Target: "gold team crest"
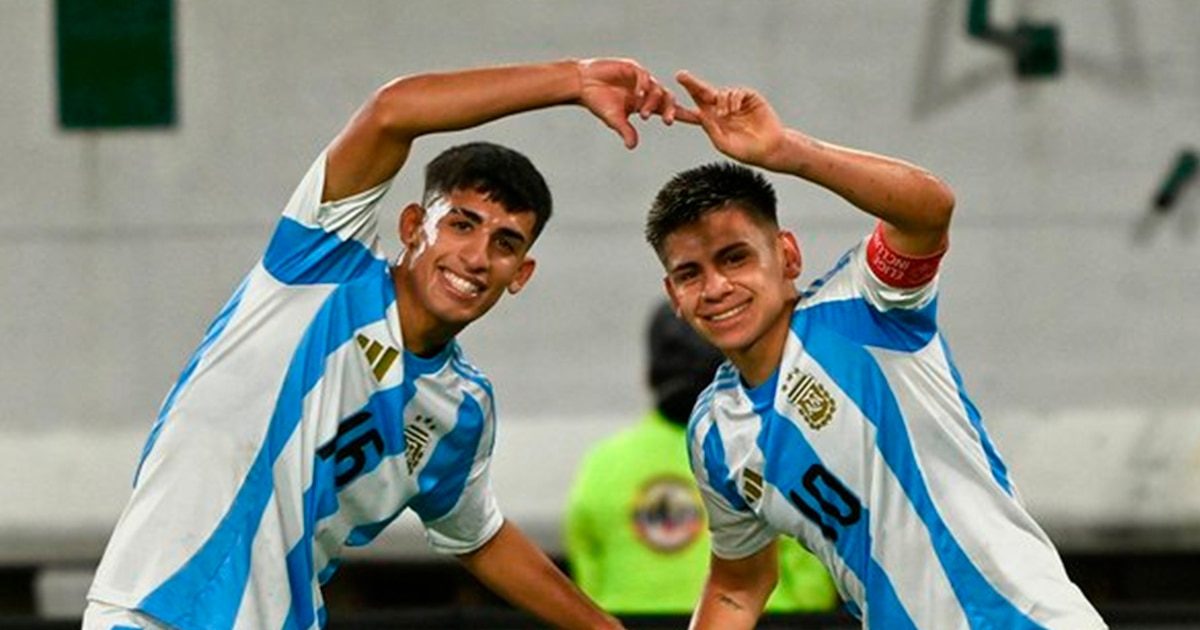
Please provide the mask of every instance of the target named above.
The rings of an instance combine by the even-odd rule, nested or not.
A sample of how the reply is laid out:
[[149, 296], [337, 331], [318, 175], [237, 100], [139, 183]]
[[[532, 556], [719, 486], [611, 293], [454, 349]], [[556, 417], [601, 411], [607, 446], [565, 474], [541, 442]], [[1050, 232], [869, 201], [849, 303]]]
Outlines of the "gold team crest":
[[413, 472], [424, 456], [431, 442], [436, 431], [436, 424], [433, 418], [419, 414], [417, 414], [412, 422], [406, 423], [403, 433], [403, 437], [405, 448], [405, 461], [409, 475]]
[[798, 411], [812, 429], [817, 430], [823, 428], [832, 420], [837, 409], [837, 403], [826, 389], [813, 375], [795, 368], [788, 374], [783, 385], [783, 392], [786, 398]]

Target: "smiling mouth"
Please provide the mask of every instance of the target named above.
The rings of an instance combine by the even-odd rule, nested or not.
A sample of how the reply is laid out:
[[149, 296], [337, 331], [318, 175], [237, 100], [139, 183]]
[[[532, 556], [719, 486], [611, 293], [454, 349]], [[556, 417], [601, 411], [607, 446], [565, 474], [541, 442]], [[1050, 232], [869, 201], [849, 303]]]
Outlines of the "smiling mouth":
[[482, 284], [473, 281], [457, 274], [449, 270], [443, 269], [442, 276], [454, 291], [467, 297], [475, 297], [481, 294], [484, 288]]
[[707, 320], [714, 323], [719, 323], [730, 319], [742, 313], [750, 306], [747, 302], [731, 309], [713, 315], [705, 316]]

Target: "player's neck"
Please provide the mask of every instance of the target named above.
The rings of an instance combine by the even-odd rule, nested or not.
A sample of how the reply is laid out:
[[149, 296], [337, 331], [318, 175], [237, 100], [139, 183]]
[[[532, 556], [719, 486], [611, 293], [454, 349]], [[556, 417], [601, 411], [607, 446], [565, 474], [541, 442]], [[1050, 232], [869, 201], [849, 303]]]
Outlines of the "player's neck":
[[435, 316], [415, 296], [415, 291], [405, 283], [410, 277], [400, 269], [393, 267], [391, 274], [396, 296], [397, 311], [403, 344], [406, 351], [421, 357], [431, 357], [442, 351], [465, 326], [448, 323]]
[[738, 369], [744, 382], [751, 387], [756, 387], [766, 382], [777, 369], [782, 358], [788, 335], [792, 312], [795, 305], [795, 299], [786, 301], [786, 305], [760, 337], [744, 349], [730, 354], [729, 358]]

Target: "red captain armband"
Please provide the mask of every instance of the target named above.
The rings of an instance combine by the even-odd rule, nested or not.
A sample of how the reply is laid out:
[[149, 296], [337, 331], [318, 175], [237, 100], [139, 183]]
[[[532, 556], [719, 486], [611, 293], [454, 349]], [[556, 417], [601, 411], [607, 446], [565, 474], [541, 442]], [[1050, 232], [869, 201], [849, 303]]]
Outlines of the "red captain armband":
[[940, 262], [946, 251], [944, 246], [939, 252], [921, 257], [914, 257], [897, 252], [886, 243], [882, 230], [883, 224], [879, 224], [868, 240], [867, 249], [867, 264], [876, 277], [885, 284], [894, 288], [905, 289], [918, 287], [931, 281], [937, 273]]

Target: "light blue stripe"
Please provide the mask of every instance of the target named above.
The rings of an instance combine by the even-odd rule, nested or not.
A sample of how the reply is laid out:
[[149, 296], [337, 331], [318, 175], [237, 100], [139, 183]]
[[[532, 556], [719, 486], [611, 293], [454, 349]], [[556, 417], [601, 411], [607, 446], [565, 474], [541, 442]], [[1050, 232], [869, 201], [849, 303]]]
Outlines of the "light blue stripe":
[[928, 345], [938, 333], [936, 322], [937, 302], [936, 298], [920, 309], [893, 309], [880, 312], [862, 297], [821, 303], [802, 309], [810, 320], [862, 344], [900, 352], [914, 352]]
[[710, 485], [726, 499], [734, 509], [741, 511], [749, 511], [748, 507], [737, 490], [735, 480], [732, 479], [731, 472], [726, 462], [724, 445], [717, 424], [713, 423], [704, 437], [703, 447], [705, 467]]
[[291, 594], [291, 603], [288, 617], [282, 630], [301, 630], [311, 627], [314, 617], [313, 609], [314, 603], [312, 591], [313, 564], [312, 547], [312, 521], [311, 517], [312, 505], [311, 497], [306, 492], [305, 509], [306, 514], [304, 535], [286, 556], [288, 586]]
[[[439, 372], [454, 353], [456, 347], [452, 342], [432, 357], [421, 357], [406, 351], [402, 353], [404, 379], [399, 386], [377, 393], [365, 408], [372, 410], [370, 425], [378, 431], [384, 443], [384, 454], [380, 457], [371, 456], [369, 463], [364, 466], [362, 475], [377, 468], [384, 459], [405, 456], [403, 410], [418, 393], [418, 382], [421, 378]], [[363, 546], [369, 543], [403, 512], [410, 505], [400, 505], [395, 512], [376, 522], [358, 525], [349, 532], [343, 543], [349, 546]], [[335, 499], [327, 504], [336, 510], [337, 504]], [[329, 510], [319, 514], [320, 519], [333, 512]], [[364, 425], [359, 432], [366, 430]]]
[[463, 359], [458, 349], [457, 344], [453, 346], [451, 354], [451, 367], [458, 375], [467, 380], [474, 383], [486, 392], [484, 393], [489, 399], [494, 400], [494, 393], [492, 384], [485, 375], [472, 365]]
[[323, 569], [318, 574], [317, 579], [320, 584], [324, 584], [328, 582], [336, 572], [336, 570], [341, 566], [341, 560], [337, 558], [331, 558]]
[[985, 428], [980, 414], [975, 406], [966, 393], [961, 376], [953, 360], [947, 342], [942, 338], [943, 352], [947, 360], [954, 381], [958, 390], [959, 398], [966, 412], [970, 422], [977, 432], [981, 446], [989, 463], [992, 476], [1004, 491], [1012, 497], [1013, 493], [1006, 466], [999, 454], [995, 449]]
[[179, 378], [168, 394], [151, 429], [133, 477], [133, 486], [136, 487], [142, 466], [156, 443], [167, 417], [174, 407], [178, 394], [190, 381], [199, 363], [226, 328], [240, 304], [249, 281], [249, 274], [241, 283], [210, 325], [201, 344], [190, 358]]
[[[484, 391], [487, 398], [494, 405], [495, 397], [492, 383], [483, 373], [462, 358], [462, 354], [456, 342], [452, 342], [454, 345], [452, 351], [452, 368], [461, 376], [474, 383]], [[493, 453], [495, 444], [496, 430], [490, 432], [490, 442], [486, 447], [488, 453]], [[481, 418], [481, 432], [484, 427]]]
[[378, 522], [360, 525], [351, 530], [346, 539], [345, 544], [352, 547], [361, 547], [367, 545], [376, 537], [403, 512], [406, 506]]
[[[180, 570], [144, 599], [138, 607], [172, 625], [218, 630], [229, 630], [233, 625], [248, 580], [251, 548], [265, 509], [274, 492], [272, 469], [274, 462], [300, 422], [304, 397], [323, 376], [326, 356], [350, 340], [356, 330], [380, 317], [394, 297], [387, 272], [365, 282], [338, 287], [323, 304], [295, 352], [282, 386], [264, 443], [254, 460], [230, 508], [213, 533], [200, 549]], [[307, 565], [297, 562], [304, 574], [288, 580], [307, 584], [312, 575], [311, 557]]]
[[481, 408], [475, 399], [467, 395], [460, 404], [454, 428], [439, 440], [429, 460], [418, 476], [419, 494], [410, 502], [410, 506], [418, 513], [423, 521], [431, 521], [446, 515], [459, 500], [473, 466], [475, 454], [478, 450], [484, 427], [484, 416]]
[[[371, 419], [356, 429], [355, 433], [347, 433], [343, 437], [349, 440], [372, 428], [376, 430], [383, 443], [383, 453], [377, 453], [372, 449], [364, 449], [365, 463], [356, 477], [373, 473], [388, 459], [405, 457], [405, 446], [403, 434], [403, 410], [417, 393], [410, 380], [417, 376], [405, 371], [405, 384], [378, 392], [370, 399], [364, 409], [371, 414]], [[377, 522], [359, 525], [350, 531], [343, 543], [349, 546], [363, 546], [369, 543], [403, 512], [407, 505], [399, 505], [395, 511]], [[318, 521], [333, 512], [329, 508], [336, 509], [338, 505], [334, 491], [328, 501], [323, 502], [323, 513], [318, 515]], [[334, 488], [337, 469], [330, 469], [327, 486]]]
[[[710, 485], [722, 495], [734, 508], [745, 511], [749, 509], [737, 491], [735, 486], [731, 488], [730, 470], [726, 464], [724, 447], [717, 425], [713, 422], [704, 437], [702, 459]], [[695, 444], [698, 421], [709, 414], [713, 399], [717, 391], [735, 387], [738, 379], [737, 373], [731, 364], [727, 362], [718, 367], [714, 380], [700, 395], [694, 409], [687, 428], [687, 445]], [[690, 466], [695, 470], [693, 450], [689, 445], [688, 452]]]
[[[905, 420], [882, 372], [865, 348], [848, 342], [844, 337], [819, 330], [808, 330], [821, 325], [809, 319], [807, 310], [796, 311], [792, 324], [793, 331], [803, 340], [805, 349], [839, 385], [876, 429], [876, 446], [906, 494], [915, 511], [929, 532], [935, 554], [972, 628], [1002, 627], [1012, 629], [1039, 628], [991, 585], [969, 558], [951, 533], [934, 506], [915, 457]], [[867, 584], [870, 618], [887, 625], [895, 620], [877, 617], [876, 599], [887, 595], [876, 590], [877, 585]]]
[[693, 471], [697, 470], [693, 447], [695, 443], [697, 426], [701, 419], [708, 415], [714, 393], [717, 389], [715, 379], [700, 395], [694, 407], [685, 430], [685, 441], [689, 467]]
[[334, 233], [315, 227], [306, 226], [289, 217], [281, 217], [264, 255], [263, 262], [265, 269], [281, 282], [290, 285], [346, 282], [360, 276], [378, 272], [380, 267], [387, 269], [387, 262], [375, 256], [368, 247], [355, 240], [343, 240]]
[[[810, 507], [817, 511], [810, 491], [802, 486], [803, 475], [813, 466], [819, 465], [832, 475], [813, 447], [794, 424], [775, 410], [774, 404], [778, 383], [778, 371], [766, 382], [752, 390], [747, 390], [762, 424], [757, 443], [764, 455], [765, 465], [763, 477], [786, 497], [794, 493]], [[888, 628], [915, 629], [915, 625], [897, 597], [890, 579], [871, 554], [870, 512], [859, 497], [854, 497], [862, 508], [860, 519], [847, 527], [832, 521], [832, 517], [821, 522], [837, 531], [836, 540], [829, 540], [844, 563], [865, 587], [872, 618], [880, 617], [888, 620]], [[822, 498], [834, 504], [843, 502], [840, 497], [828, 496], [822, 491]], [[856, 602], [853, 610], [859, 609]]]

